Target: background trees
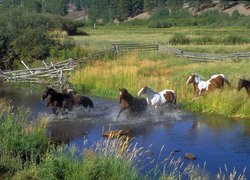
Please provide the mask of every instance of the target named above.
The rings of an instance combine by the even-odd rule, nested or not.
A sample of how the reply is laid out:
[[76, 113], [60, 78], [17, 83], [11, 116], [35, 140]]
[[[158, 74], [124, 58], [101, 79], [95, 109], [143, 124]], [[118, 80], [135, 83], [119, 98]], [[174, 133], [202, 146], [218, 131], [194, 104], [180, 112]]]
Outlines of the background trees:
[[51, 32], [56, 31], [60, 32], [65, 31], [71, 32], [74, 27], [72, 22], [60, 16], [56, 15], [51, 15], [25, 11], [25, 9], [18, 7], [14, 7], [4, 11], [0, 11], [0, 69], [13, 69], [19, 60], [27, 61], [31, 62], [32, 61], [45, 59], [49, 56], [52, 49], [56, 49], [58, 50], [62, 49], [66, 46], [70, 48], [69, 44], [72, 41], [67, 40], [68, 36], [62, 36], [60, 41], [58, 41], [58, 38], [54, 38], [59, 35]]

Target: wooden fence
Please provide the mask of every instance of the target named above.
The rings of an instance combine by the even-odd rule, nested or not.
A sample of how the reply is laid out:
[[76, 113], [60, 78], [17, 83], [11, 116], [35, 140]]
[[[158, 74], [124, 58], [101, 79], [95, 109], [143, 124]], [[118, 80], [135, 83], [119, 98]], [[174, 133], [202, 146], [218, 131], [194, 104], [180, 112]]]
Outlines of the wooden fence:
[[74, 60], [72, 58], [56, 63], [51, 63], [47, 64], [43, 61], [44, 66], [37, 68], [30, 68], [23, 62], [22, 62], [25, 68], [24, 70], [8, 71], [0, 71], [0, 77], [3, 81], [12, 82], [22, 82], [45, 83], [49, 83], [57, 81], [57, 83], [61, 84], [65, 83], [66, 79], [64, 75], [69, 71], [73, 70], [79, 65], [83, 63], [97, 59], [102, 57], [106, 55], [115, 55], [125, 51], [137, 50], [138, 51], [159, 51], [165, 53], [165, 52], [174, 54], [174, 55], [183, 57], [198, 61], [214, 61], [221, 60], [219, 61], [232, 60], [238, 60], [246, 58], [250, 60], [250, 52], [243, 52], [228, 54], [214, 54], [206, 53], [190, 52], [175, 48], [174, 48], [169, 45], [165, 45], [157, 43], [152, 45], [130, 44], [124, 44], [112, 44], [113, 48], [112, 48], [92, 54], [86, 57], [82, 57]]
[[71, 58], [66, 60], [53, 64], [55, 63], [50, 62], [50, 64], [46, 64], [43, 60], [44, 67], [34, 68], [29, 68], [22, 60], [22, 62], [26, 69], [13, 71], [5, 71], [1, 72], [0, 76], [2, 80], [9, 82], [24, 82], [43, 83], [47, 83], [53, 81], [54, 79], [64, 81], [62, 80], [63, 76], [63, 73], [74, 69], [76, 65], [73, 59]]
[[183, 57], [198, 61], [218, 61], [233, 60], [250, 59], [250, 52], [241, 52], [229, 54], [221, 54], [203, 53], [193, 52], [185, 51], [181, 49], [174, 48], [169, 45], [167, 45], [159, 44], [158, 47], [159, 51], [162, 52], [168, 52], [174, 54], [174, 55]]

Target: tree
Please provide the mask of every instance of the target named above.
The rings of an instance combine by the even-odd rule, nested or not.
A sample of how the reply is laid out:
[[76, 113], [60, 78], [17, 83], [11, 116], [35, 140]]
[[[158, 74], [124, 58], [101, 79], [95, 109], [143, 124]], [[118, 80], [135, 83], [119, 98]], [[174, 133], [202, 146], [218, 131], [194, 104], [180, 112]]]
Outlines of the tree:
[[143, 12], [143, 7], [144, 1], [142, 0], [132, 0], [132, 15], [137, 15]]
[[65, 0], [43, 0], [42, 3], [42, 8], [44, 12], [48, 12], [50, 13], [62, 15], [66, 15], [67, 11], [65, 10], [67, 10], [67, 6], [66, 5]]
[[42, 5], [40, 0], [24, 0], [23, 3], [24, 8], [29, 11], [32, 12], [40, 13], [42, 9]]
[[144, 0], [144, 12], [149, 11], [151, 11], [157, 7], [157, 0]]
[[118, 7], [118, 10], [117, 10], [119, 18], [122, 20], [124, 20], [131, 15], [132, 15], [132, 0], [120, 0]]

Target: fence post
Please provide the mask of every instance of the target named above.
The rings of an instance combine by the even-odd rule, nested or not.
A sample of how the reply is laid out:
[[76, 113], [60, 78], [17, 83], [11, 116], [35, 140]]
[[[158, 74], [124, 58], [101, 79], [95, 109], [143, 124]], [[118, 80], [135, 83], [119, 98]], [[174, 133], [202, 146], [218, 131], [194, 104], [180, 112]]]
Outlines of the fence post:
[[33, 73], [26, 64], [22, 61], [21, 62], [26, 68], [26, 70], [27, 68], [32, 75]]
[[159, 44], [160, 43], [156, 42], [156, 51], [159, 51]]
[[114, 51], [118, 54], [119, 54], [119, 50], [118, 46], [113, 44]]

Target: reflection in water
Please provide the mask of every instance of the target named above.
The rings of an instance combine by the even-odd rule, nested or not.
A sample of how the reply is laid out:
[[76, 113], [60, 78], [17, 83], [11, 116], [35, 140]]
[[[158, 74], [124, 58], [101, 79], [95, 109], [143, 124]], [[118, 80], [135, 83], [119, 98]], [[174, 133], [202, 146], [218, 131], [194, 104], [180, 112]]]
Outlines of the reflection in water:
[[[137, 147], [150, 147], [150, 153], [152, 157], [163, 161], [172, 151], [181, 150], [177, 152], [173, 153], [173, 157], [183, 157], [185, 153], [189, 152], [196, 155], [197, 159], [193, 163], [202, 165], [206, 161], [206, 168], [213, 173], [217, 173], [219, 167], [223, 168], [225, 163], [230, 171], [235, 166], [237, 172], [242, 172], [244, 166], [248, 168], [247, 173], [250, 178], [250, 125], [250, 120], [236, 120], [232, 118], [217, 116], [197, 116], [184, 112], [180, 110], [168, 111], [162, 114], [150, 109], [144, 116], [127, 119], [127, 113], [123, 113], [118, 121], [116, 117], [119, 110], [119, 106], [118, 101], [114, 101], [91, 97], [95, 106], [95, 112], [90, 112], [80, 109], [70, 113], [66, 116], [61, 118], [51, 115], [52, 119], [48, 131], [54, 141], [56, 141], [75, 144], [80, 149], [84, 149], [83, 140], [85, 137], [91, 144], [103, 138], [101, 133], [107, 130], [126, 129], [130, 129], [134, 137], [133, 143], [137, 143]], [[24, 89], [13, 90], [15, 89], [1, 87], [0, 92], [0, 96], [11, 100], [15, 106], [24, 105], [32, 110], [33, 116], [37, 116], [39, 113], [52, 114], [51, 110], [45, 107], [44, 103], [40, 99], [41, 92], [28, 91]], [[165, 150], [158, 156], [162, 146], [165, 146]], [[184, 162], [189, 163], [189, 161], [183, 159]], [[153, 168], [148, 165], [148, 169]]]

